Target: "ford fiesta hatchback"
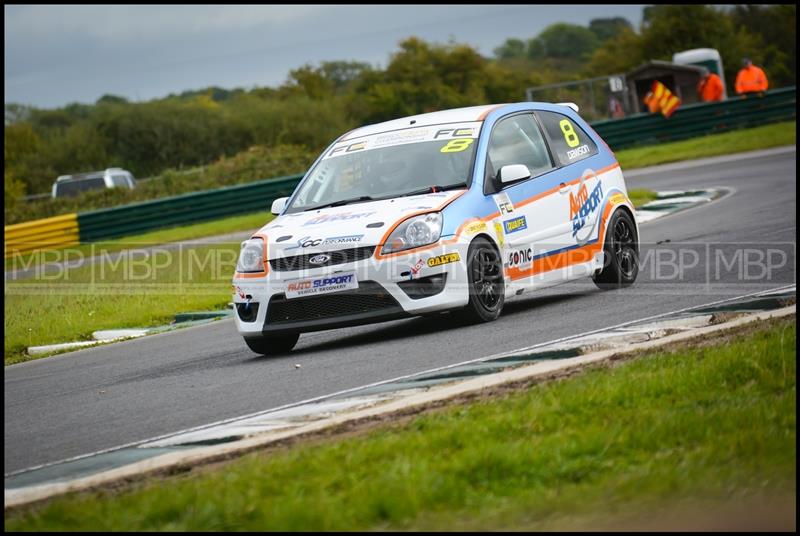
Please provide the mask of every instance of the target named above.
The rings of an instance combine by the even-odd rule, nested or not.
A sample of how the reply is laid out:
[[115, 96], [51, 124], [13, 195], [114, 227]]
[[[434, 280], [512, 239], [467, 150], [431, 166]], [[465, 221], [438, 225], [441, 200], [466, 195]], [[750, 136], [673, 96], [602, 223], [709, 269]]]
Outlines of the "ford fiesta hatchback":
[[601, 288], [617, 288], [633, 284], [638, 272], [638, 227], [619, 164], [608, 146], [578, 114], [574, 104], [522, 103], [464, 108], [419, 115], [359, 128], [341, 136], [318, 157], [290, 197], [274, 200], [271, 210], [277, 217], [243, 242], [233, 282], [237, 329], [251, 350], [264, 355], [291, 351], [301, 333], [451, 310], [468, 322], [492, 321], [500, 315], [505, 301], [516, 295], [582, 277], [592, 277]]

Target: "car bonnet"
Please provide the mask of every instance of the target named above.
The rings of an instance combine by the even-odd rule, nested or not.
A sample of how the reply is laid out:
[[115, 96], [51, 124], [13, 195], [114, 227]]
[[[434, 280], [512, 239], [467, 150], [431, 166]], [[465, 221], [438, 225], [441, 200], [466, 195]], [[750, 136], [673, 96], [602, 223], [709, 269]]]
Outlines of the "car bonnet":
[[367, 246], [375, 246], [381, 244], [387, 233], [403, 220], [416, 214], [439, 210], [463, 193], [465, 189], [449, 191], [360, 203], [303, 212], [281, 215], [260, 229], [254, 236], [266, 237], [268, 244], [268, 258], [274, 259], [317, 252], [323, 252]]

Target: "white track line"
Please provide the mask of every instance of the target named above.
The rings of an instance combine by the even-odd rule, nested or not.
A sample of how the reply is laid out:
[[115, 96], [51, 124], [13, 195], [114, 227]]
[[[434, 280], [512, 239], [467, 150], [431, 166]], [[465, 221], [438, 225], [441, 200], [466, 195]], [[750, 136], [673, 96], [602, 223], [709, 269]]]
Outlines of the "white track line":
[[198, 431], [295, 407], [328, 399], [387, 384], [466, 365], [522, 353], [529, 352], [534, 349], [575, 339], [602, 332], [616, 329], [633, 324], [640, 323], [701, 308], [717, 305], [746, 298], [793, 289], [797, 286], [793, 284], [690, 307], [669, 312], [638, 319], [545, 342], [534, 345], [431, 369], [376, 382], [280, 406], [195, 427], [121, 445], [85, 454], [54, 462], [50, 462], [4, 474], [4, 478], [44, 468], [90, 457], [165, 439], [170, 437]]

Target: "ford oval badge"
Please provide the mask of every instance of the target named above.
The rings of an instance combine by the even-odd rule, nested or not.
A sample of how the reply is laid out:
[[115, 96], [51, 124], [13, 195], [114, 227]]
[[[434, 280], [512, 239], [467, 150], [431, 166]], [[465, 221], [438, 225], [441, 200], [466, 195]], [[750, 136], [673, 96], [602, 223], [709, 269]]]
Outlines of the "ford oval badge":
[[322, 265], [328, 262], [329, 261], [331, 257], [329, 255], [321, 254], [310, 258], [309, 261], [312, 264], [318, 265]]

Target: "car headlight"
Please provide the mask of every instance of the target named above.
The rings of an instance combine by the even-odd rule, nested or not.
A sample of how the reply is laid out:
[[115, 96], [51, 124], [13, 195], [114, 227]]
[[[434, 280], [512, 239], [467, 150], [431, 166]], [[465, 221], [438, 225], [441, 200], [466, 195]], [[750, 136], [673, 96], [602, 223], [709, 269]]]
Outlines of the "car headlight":
[[384, 254], [396, 252], [431, 244], [439, 240], [441, 235], [442, 223], [442, 218], [441, 213], [435, 212], [412, 217], [404, 221], [391, 233], [383, 247], [382, 252]]
[[264, 271], [264, 244], [263, 239], [255, 238], [242, 242], [239, 257], [237, 264], [236, 271], [240, 273], [245, 273], [260, 272]]

